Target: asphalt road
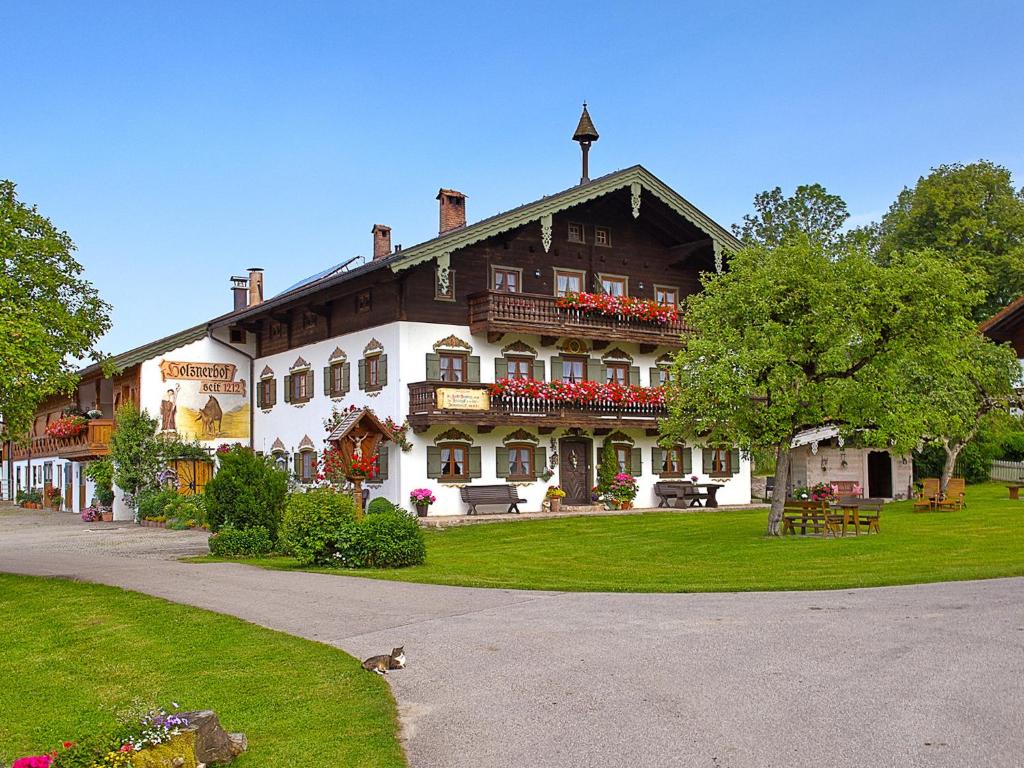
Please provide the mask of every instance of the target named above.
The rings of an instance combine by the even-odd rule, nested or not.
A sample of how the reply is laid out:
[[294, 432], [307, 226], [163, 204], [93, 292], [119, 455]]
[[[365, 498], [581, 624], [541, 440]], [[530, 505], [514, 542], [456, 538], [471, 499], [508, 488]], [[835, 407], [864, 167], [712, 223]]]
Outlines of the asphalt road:
[[174, 558], [205, 550], [203, 534], [77, 523], [68, 516], [0, 513], [0, 570], [40, 575], [60, 575], [120, 586], [240, 617], [265, 626], [334, 645], [360, 658], [404, 644], [410, 667], [388, 676], [400, 708], [406, 748], [412, 765], [433, 768], [648, 766], [776, 766], [788, 768], [834, 766], [952, 766], [997, 768], [1024, 765], [1024, 578], [832, 592], [653, 595], [546, 593], [442, 587], [313, 574], [274, 572], [233, 564], [188, 565]]

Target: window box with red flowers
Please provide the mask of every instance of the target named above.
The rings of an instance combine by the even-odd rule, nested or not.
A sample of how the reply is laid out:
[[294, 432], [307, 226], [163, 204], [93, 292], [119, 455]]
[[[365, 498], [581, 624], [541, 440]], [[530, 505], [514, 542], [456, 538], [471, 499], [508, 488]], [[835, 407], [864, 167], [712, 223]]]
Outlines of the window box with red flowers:
[[621, 318], [628, 318], [663, 325], [679, 321], [679, 312], [677, 307], [642, 298], [578, 292], [579, 293], [568, 293], [558, 298], [557, 304], [560, 308]]
[[79, 436], [86, 429], [88, 420], [82, 416], [64, 416], [49, 423], [46, 427], [45, 432], [47, 436], [54, 438], [71, 438]]
[[532, 379], [501, 379], [490, 387], [492, 397], [518, 408], [527, 404], [545, 404], [574, 406], [589, 410], [614, 409], [642, 413], [651, 413], [665, 409], [665, 388], [590, 381], [567, 382], [561, 381], [545, 382]]

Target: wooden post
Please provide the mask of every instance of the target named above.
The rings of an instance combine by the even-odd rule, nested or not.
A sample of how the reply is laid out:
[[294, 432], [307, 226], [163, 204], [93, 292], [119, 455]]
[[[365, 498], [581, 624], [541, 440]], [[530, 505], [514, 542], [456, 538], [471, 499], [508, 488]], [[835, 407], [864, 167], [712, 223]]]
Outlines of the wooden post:
[[364, 513], [363, 506], [362, 490], [361, 486], [362, 480], [359, 478], [353, 478], [352, 480], [354, 488], [355, 499], [356, 521], [362, 521]]

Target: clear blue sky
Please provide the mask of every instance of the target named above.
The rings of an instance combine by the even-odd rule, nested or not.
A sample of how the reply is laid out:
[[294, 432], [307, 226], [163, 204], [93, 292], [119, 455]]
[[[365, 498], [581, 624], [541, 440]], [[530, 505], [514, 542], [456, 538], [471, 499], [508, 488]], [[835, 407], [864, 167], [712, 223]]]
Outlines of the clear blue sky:
[[88, 274], [114, 306], [115, 327], [102, 346], [115, 353], [229, 310], [228, 276], [254, 264], [266, 268], [268, 295], [348, 256], [370, 252], [372, 223], [390, 224], [396, 242], [411, 246], [437, 233], [436, 190], [443, 185], [465, 191], [471, 221], [573, 185], [578, 180], [579, 148], [569, 140], [585, 97], [601, 136], [591, 154], [593, 176], [640, 162], [724, 225], [740, 220], [760, 189], [818, 181], [846, 199], [857, 223], [879, 217], [900, 189], [937, 164], [986, 158], [1007, 166], [1024, 185], [1024, 11], [1018, 2], [931, 2], [771, 3], [549, 2], [391, 4], [6, 2], [0, 9], [0, 61], [4, 98], [0, 132], [0, 175], [17, 181], [20, 194], [72, 235]]

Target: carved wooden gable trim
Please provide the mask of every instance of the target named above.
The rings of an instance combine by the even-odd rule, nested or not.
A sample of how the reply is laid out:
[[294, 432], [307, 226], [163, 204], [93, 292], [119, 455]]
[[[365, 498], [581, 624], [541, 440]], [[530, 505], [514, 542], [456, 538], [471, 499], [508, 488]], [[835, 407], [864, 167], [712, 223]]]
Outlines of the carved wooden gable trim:
[[501, 351], [503, 355], [511, 354], [526, 355], [537, 357], [537, 350], [524, 342], [517, 340], [505, 346]]
[[519, 429], [504, 437], [502, 442], [507, 445], [513, 443], [531, 443], [535, 445], [539, 445], [539, 440], [537, 437], [523, 429]]
[[445, 442], [460, 442], [468, 444], [473, 444], [473, 438], [467, 434], [456, 429], [452, 428], [438, 435], [434, 440], [435, 445]]
[[305, 370], [310, 368], [310, 364], [301, 356], [290, 366], [289, 370], [293, 372], [297, 370]]
[[286, 448], [283, 442], [280, 438], [276, 438], [273, 443], [271, 447], [271, 454], [279, 454], [286, 453]]
[[274, 378], [274, 372], [269, 366], [265, 366], [260, 375], [260, 378], [263, 379]]
[[315, 446], [312, 440], [308, 435], [304, 435], [303, 439], [299, 442], [298, 451], [300, 452], [311, 451], [315, 450]]
[[620, 348], [616, 347], [604, 353], [602, 357], [602, 361], [619, 361], [633, 363], [633, 357]]
[[363, 352], [364, 356], [380, 353], [384, 352], [384, 347], [382, 343], [375, 338], [372, 338], [364, 348]]
[[620, 431], [615, 431], [605, 439], [613, 444], [626, 444], [631, 446], [635, 445], [634, 439]]
[[469, 343], [454, 335], [449, 336], [434, 343], [433, 346], [434, 351], [445, 350], [454, 350], [472, 352], [472, 347]]
[[342, 363], [347, 361], [347, 356], [345, 352], [338, 347], [336, 347], [329, 357], [328, 360], [329, 363]]

